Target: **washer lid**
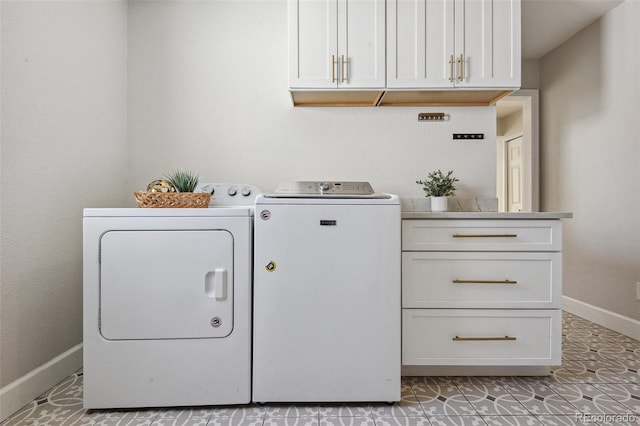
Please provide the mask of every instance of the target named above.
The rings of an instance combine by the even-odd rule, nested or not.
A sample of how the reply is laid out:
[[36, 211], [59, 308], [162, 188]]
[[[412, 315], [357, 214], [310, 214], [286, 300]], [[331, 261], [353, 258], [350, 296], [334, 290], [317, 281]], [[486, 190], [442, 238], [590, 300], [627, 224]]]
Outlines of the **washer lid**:
[[265, 197], [272, 198], [389, 198], [389, 194], [376, 194], [368, 182], [330, 181], [297, 181], [291, 182], [280, 183], [274, 192], [269, 194], [265, 194]]

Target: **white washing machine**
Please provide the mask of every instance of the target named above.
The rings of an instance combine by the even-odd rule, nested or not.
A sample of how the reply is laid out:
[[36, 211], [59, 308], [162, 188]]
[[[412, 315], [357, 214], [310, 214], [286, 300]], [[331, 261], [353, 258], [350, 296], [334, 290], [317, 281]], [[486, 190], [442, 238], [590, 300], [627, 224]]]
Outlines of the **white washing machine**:
[[207, 184], [199, 187], [199, 191], [213, 192], [211, 208], [177, 209], [122, 208], [83, 210], [83, 265], [84, 404], [84, 408], [100, 408], [240, 404], [251, 402], [251, 291], [253, 206], [259, 189], [251, 185]]
[[257, 402], [277, 402], [398, 401], [401, 396], [401, 300], [400, 265], [401, 211], [398, 196], [386, 194], [375, 194], [367, 182], [295, 182], [280, 185], [274, 193], [258, 196], [256, 202], [254, 260], [253, 400]]

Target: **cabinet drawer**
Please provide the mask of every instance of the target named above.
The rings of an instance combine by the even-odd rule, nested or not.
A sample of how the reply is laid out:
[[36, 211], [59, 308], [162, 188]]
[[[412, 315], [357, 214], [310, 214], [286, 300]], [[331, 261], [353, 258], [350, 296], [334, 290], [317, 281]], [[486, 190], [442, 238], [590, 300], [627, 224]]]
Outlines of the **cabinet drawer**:
[[410, 251], [561, 251], [562, 238], [561, 229], [561, 222], [557, 220], [443, 220], [402, 220], [402, 238], [403, 250]]
[[402, 353], [403, 365], [507, 365], [512, 366], [559, 365], [561, 360], [561, 310], [511, 310], [403, 309], [403, 326]]
[[403, 252], [402, 257], [402, 298], [403, 308], [560, 308], [562, 269], [562, 254], [554, 252], [497, 252]]

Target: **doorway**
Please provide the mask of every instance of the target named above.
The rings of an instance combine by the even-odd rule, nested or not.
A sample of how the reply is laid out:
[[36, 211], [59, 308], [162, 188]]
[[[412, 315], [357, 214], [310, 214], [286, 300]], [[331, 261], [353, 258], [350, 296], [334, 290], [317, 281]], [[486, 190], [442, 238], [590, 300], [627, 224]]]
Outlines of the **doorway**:
[[498, 201], [498, 210], [502, 212], [510, 212], [515, 211], [530, 212], [539, 210], [539, 107], [538, 90], [528, 89], [522, 89], [497, 102], [496, 106], [497, 126], [497, 161], [496, 190]]

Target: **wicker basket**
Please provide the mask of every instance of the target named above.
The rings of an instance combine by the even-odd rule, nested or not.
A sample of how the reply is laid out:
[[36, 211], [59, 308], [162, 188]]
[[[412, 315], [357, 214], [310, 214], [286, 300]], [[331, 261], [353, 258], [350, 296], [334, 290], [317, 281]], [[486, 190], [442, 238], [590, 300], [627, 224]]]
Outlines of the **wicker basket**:
[[211, 197], [211, 194], [207, 193], [172, 193], [156, 192], [136, 191], [134, 194], [140, 208], [208, 208]]

